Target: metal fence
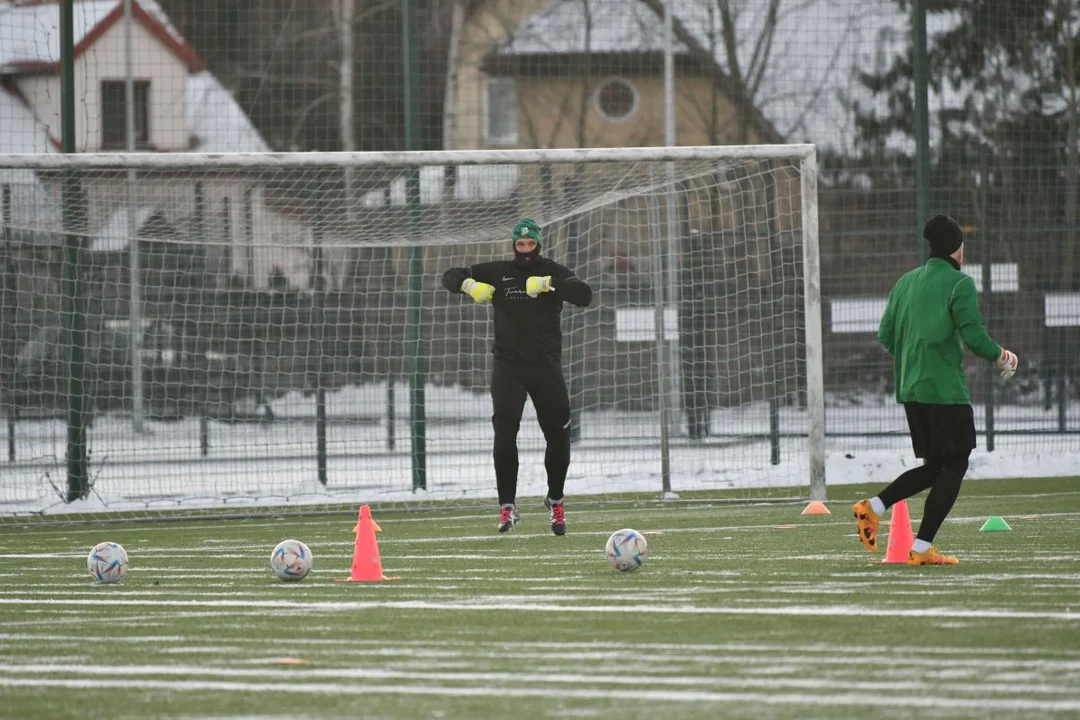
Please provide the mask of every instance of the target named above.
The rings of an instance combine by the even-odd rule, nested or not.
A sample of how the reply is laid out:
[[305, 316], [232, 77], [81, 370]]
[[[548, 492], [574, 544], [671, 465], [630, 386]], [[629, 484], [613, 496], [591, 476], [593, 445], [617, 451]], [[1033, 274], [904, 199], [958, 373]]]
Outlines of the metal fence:
[[[62, 4], [0, 3], [0, 154], [133, 148], [164, 152], [476, 149], [812, 142], [818, 150], [822, 312], [830, 476], [841, 480], [885, 474], [904, 453], [903, 423], [891, 400], [891, 366], [872, 333], [889, 286], [925, 254], [917, 233], [925, 215], [947, 211], [967, 228], [967, 257], [990, 333], [1021, 357], [1021, 374], [1004, 386], [977, 360], [968, 368], [981, 442], [973, 473], [1071, 473], [1080, 422], [1080, 303], [1076, 52], [1080, 11], [1071, 0], [955, 4], [897, 0], [554, 0], [404, 0], [400, 5], [353, 0], [301, 4], [276, 0], [226, 11], [214, 0], [138, 0], [128, 16], [118, 3], [70, 3], [76, 56], [61, 56], [47, 38], [61, 36]], [[262, 441], [248, 431], [315, 408], [312, 376], [322, 371], [331, 388], [379, 387], [338, 414], [365, 423], [381, 417], [378, 443], [399, 454], [408, 435], [405, 373], [402, 288], [375, 286], [411, 262], [407, 251], [363, 246], [320, 260], [337, 279], [313, 308], [312, 256], [305, 224], [286, 200], [295, 188], [262, 197], [253, 187], [208, 184], [170, 217], [152, 193], [139, 203], [91, 203], [80, 245], [61, 236], [61, 180], [0, 169], [0, 363], [8, 392], [3, 433], [11, 466], [30, 463], [36, 478], [63, 472], [65, 421], [32, 419], [66, 411], [58, 346], [65, 272], [85, 252], [95, 323], [85, 342], [92, 396], [112, 401], [91, 409], [99, 429], [127, 438], [134, 459], [170, 462], [145, 435], [123, 436], [129, 397], [144, 397], [149, 421], [183, 424], [181, 457], [213, 458], [215, 448], [245, 448], [238, 458], [289, 445], [288, 456], [308, 457], [311, 428]], [[740, 424], [733, 409], [757, 413], [770, 368], [786, 367], [778, 434], [800, 435], [802, 327], [798, 303], [792, 301], [779, 358], [747, 344], [748, 364], [739, 360], [740, 336], [710, 328], [710, 358], [681, 357], [680, 432], [695, 443], [742, 429], [753, 438], [773, 432], [768, 409]], [[586, 406], [654, 417], [655, 353], [591, 352], [616, 336], [617, 308], [652, 296], [652, 272], [669, 252], [616, 235], [595, 238], [595, 256], [570, 257], [590, 279], [621, 278], [598, 293], [598, 308], [569, 322], [568, 335], [579, 339], [579, 321], [599, 333], [574, 356], [592, 382], [574, 389]], [[704, 250], [770, 237], [770, 249], [744, 247], [745, 263], [797, 270], [789, 227], [770, 230], [765, 212], [739, 222], [743, 236], [679, 227], [679, 284], [706, 289], [708, 311], [753, 324], [757, 291], [694, 273]], [[439, 316], [425, 340], [434, 387], [463, 387], [457, 407], [484, 402], [486, 332], [472, 318]], [[534, 212], [506, 193], [515, 181], [510, 168], [496, 181], [463, 174], [439, 180], [508, 225], [514, 212]], [[390, 208], [403, 228], [406, 178], [389, 175], [361, 181], [348, 173], [332, 180], [333, 191]], [[123, 282], [134, 237], [141, 237], [145, 314], [133, 322]], [[134, 344], [146, 365], [145, 388], [138, 393], [127, 369]], [[150, 49], [135, 70], [125, 56], [126, 30]], [[450, 446], [484, 435], [483, 412], [470, 433], [448, 436]], [[128, 238], [127, 245], [93, 247], [96, 238]], [[778, 283], [781, 298], [798, 298], [798, 289]], [[19, 368], [37, 363], [36, 387]], [[314, 325], [334, 330], [313, 338]]]

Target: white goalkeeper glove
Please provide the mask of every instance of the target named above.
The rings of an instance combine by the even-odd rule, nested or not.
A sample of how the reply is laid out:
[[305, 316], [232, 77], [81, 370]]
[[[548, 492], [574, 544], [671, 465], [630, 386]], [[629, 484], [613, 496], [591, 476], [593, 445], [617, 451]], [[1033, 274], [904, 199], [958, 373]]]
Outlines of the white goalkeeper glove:
[[476, 303], [481, 304], [486, 303], [492, 300], [495, 290], [494, 286], [486, 283], [480, 282], [472, 278], [468, 278], [463, 281], [460, 287], [461, 291], [469, 295]]
[[999, 372], [1000, 376], [1004, 379], [1008, 380], [1014, 376], [1018, 367], [1018, 358], [1015, 353], [1002, 348], [1002, 354], [995, 362], [995, 367]]
[[530, 276], [526, 282], [526, 292], [529, 297], [536, 298], [542, 293], [553, 291], [551, 276]]

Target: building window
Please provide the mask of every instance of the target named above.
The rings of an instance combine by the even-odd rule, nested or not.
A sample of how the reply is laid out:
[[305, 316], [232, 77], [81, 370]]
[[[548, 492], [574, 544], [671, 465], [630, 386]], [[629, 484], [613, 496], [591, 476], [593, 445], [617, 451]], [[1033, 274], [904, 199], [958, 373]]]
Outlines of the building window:
[[[102, 147], [108, 149], [127, 149], [126, 127], [126, 103], [125, 80], [106, 80], [101, 83], [102, 121]], [[137, 79], [134, 83], [134, 109], [135, 141], [136, 147], [143, 148], [149, 146], [149, 99], [150, 81]]]
[[633, 117], [638, 107], [638, 91], [632, 83], [622, 78], [610, 78], [601, 83], [594, 94], [595, 107], [599, 115], [604, 119], [610, 122], [623, 122]]
[[484, 140], [486, 145], [516, 145], [519, 141], [518, 128], [519, 124], [518, 107], [518, 94], [516, 81], [512, 78], [488, 78], [485, 85], [485, 129]]

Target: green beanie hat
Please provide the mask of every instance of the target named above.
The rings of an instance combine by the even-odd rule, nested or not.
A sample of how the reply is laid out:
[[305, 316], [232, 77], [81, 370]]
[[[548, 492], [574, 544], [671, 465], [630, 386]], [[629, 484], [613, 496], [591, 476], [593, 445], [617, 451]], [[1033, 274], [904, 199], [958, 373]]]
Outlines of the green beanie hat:
[[517, 222], [513, 228], [512, 233], [512, 241], [522, 238], [530, 238], [536, 241], [538, 245], [541, 243], [541, 227], [531, 218], [526, 217]]

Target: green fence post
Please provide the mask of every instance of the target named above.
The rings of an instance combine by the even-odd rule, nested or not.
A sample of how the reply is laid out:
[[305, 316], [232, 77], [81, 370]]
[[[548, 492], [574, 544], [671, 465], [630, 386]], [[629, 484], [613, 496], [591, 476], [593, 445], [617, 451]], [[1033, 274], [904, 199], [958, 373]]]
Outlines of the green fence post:
[[[409, 246], [407, 318], [407, 352], [409, 360], [410, 390], [410, 414], [412, 477], [413, 490], [426, 489], [426, 431], [424, 391], [425, 387], [425, 364], [422, 356], [421, 329], [421, 310], [423, 259], [422, 250], [416, 243], [419, 233], [420, 213], [419, 168], [410, 166], [406, 171], [406, 221]], [[417, 43], [416, 23], [417, 7], [416, 0], [403, 0], [402, 11], [403, 36], [404, 118], [405, 151], [418, 151], [418, 106], [419, 50]]]
[[[68, 485], [67, 502], [88, 497], [89, 487], [86, 421], [84, 409], [85, 395], [84, 383], [85, 305], [81, 274], [81, 249], [80, 232], [85, 232], [86, 214], [83, 205], [79, 174], [73, 170], [65, 170], [62, 181], [63, 265], [61, 282], [62, 314], [67, 355], [67, 475]], [[61, 73], [61, 153], [75, 153], [74, 21], [73, 0], [63, 0], [60, 7]]]
[[916, 180], [916, 235], [918, 246], [918, 254], [920, 265], [927, 259], [928, 249], [921, 237], [921, 228], [928, 218], [930, 210], [930, 185], [931, 181], [928, 118], [928, 70], [926, 16], [926, 0], [915, 0], [912, 5], [915, 99]]

